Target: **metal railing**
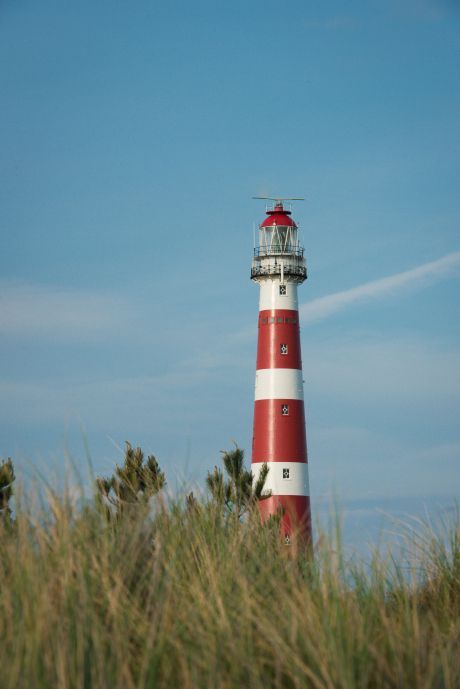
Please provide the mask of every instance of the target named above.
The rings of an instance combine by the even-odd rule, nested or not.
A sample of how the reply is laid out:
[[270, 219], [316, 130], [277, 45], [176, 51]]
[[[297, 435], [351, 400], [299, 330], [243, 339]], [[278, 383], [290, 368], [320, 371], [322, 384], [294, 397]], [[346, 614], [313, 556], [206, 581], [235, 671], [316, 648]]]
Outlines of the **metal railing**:
[[254, 248], [254, 257], [258, 258], [263, 257], [278, 256], [282, 255], [293, 256], [299, 258], [303, 258], [304, 254], [304, 248], [294, 247], [286, 247], [284, 248], [279, 245], [273, 245], [269, 248], [260, 246]]
[[[279, 263], [274, 265], [256, 265], [251, 268], [251, 278], [267, 275], [276, 275], [281, 274], [281, 269], [282, 267]], [[307, 279], [307, 269], [305, 265], [301, 265], [283, 264], [283, 271], [284, 275], [297, 277], [303, 280]]]

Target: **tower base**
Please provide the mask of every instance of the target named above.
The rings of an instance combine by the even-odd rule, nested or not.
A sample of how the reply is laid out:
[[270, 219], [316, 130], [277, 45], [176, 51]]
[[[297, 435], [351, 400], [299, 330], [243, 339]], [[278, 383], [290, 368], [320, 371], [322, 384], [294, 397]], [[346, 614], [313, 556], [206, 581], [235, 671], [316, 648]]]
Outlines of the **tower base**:
[[259, 511], [263, 522], [281, 510], [283, 511], [280, 524], [280, 531], [287, 545], [294, 539], [306, 544], [310, 544], [312, 540], [312, 532], [310, 502], [310, 496], [275, 495], [259, 501]]

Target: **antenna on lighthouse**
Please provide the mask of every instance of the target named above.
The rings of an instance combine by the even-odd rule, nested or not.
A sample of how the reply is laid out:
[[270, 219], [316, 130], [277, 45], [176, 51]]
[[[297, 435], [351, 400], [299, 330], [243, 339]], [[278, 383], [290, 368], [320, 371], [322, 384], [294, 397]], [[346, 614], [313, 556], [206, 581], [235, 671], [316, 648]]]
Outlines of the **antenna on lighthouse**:
[[303, 197], [279, 197], [259, 196], [253, 196], [252, 199], [259, 200], [270, 200], [281, 203], [284, 201], [303, 201], [306, 199]]
[[[272, 201], [274, 206], [274, 210], [278, 209], [283, 209], [284, 205], [284, 202], [289, 202], [289, 206], [292, 210], [292, 203], [290, 202], [297, 201], [303, 201], [306, 199], [303, 197], [280, 197], [258, 196], [251, 197], [256, 200]], [[268, 202], [266, 206], [268, 209]]]

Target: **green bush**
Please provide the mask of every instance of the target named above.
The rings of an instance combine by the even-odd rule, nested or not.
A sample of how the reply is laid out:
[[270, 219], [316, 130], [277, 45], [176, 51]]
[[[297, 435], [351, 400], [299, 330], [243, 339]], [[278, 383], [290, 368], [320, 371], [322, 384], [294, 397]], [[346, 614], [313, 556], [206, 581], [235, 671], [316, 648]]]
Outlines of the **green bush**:
[[2, 460], [0, 463], [0, 518], [11, 524], [11, 520], [12, 510], [11, 512], [10, 502], [13, 495], [13, 484], [15, 480], [15, 475], [13, 463], [10, 457], [6, 460]]
[[141, 505], [147, 506], [151, 498], [159, 492], [166, 484], [166, 478], [155, 457], [151, 454], [145, 461], [144, 454], [139, 446], [133, 449], [130, 443], [126, 441], [124, 459], [122, 466], [117, 465], [114, 474], [109, 477], [98, 477], [96, 481], [96, 493], [100, 504], [104, 509], [106, 516], [110, 519], [119, 519], [123, 514], [136, 512]]
[[457, 519], [443, 535], [425, 532], [413, 576], [391, 560], [375, 555], [371, 567], [347, 564], [339, 543], [332, 543], [320, 533], [313, 558], [281, 544], [277, 524], [262, 524], [252, 507], [244, 520], [228, 519], [216, 500], [168, 500], [160, 495], [139, 503], [128, 519], [107, 520], [98, 498], [84, 504], [72, 494], [51, 494], [42, 510], [30, 507], [31, 501], [17, 498], [14, 531], [0, 521], [0, 685], [2, 689], [142, 689], [146, 688], [221, 689], [321, 689], [388, 688], [455, 689], [460, 686], [460, 527]]

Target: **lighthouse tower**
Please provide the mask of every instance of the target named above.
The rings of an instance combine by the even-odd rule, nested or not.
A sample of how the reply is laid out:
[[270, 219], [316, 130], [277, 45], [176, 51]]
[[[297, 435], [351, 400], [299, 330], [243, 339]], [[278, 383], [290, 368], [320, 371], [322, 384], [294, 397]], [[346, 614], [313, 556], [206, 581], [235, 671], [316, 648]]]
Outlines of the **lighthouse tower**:
[[269, 468], [265, 488], [271, 491], [271, 497], [259, 502], [262, 519], [267, 519], [271, 515], [282, 511], [281, 530], [286, 543], [291, 543], [296, 537], [304, 541], [311, 541], [311, 522], [301, 356], [297, 288], [307, 277], [304, 249], [299, 245], [298, 228], [283, 202], [295, 199], [269, 199], [274, 202], [272, 208], [266, 211], [267, 216], [259, 227], [259, 243], [255, 246], [250, 278], [259, 284], [260, 292], [252, 457], [252, 474], [257, 477], [265, 461]]

